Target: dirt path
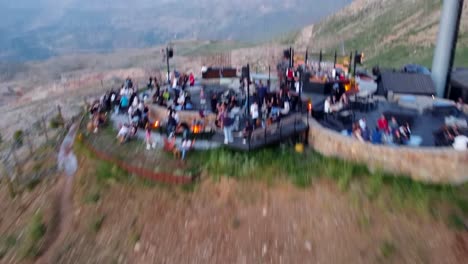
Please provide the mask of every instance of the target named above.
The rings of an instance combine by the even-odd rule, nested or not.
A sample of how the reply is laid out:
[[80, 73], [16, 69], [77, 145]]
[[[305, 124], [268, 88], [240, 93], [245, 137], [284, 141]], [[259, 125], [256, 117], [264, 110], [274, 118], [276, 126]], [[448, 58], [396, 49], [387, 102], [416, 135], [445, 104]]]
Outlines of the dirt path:
[[58, 161], [59, 169], [63, 171], [65, 177], [61, 178], [56, 190], [56, 197], [54, 203], [56, 207], [52, 217], [51, 224], [56, 226], [50, 226], [48, 233], [46, 236], [43, 249], [43, 253], [40, 258], [37, 259], [36, 264], [45, 264], [52, 263], [51, 259], [53, 254], [60, 245], [59, 241], [62, 241], [70, 226], [71, 220], [72, 203], [71, 198], [74, 175], [78, 168], [77, 159], [72, 150], [73, 143], [78, 129], [78, 124], [73, 124], [62, 143], [58, 157]]

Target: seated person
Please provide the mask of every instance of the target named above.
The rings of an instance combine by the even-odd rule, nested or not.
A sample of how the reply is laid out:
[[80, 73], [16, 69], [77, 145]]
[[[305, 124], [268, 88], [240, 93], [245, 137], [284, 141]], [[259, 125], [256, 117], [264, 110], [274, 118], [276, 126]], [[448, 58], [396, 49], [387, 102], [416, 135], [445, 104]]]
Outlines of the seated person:
[[377, 123], [377, 127], [378, 127], [380, 131], [387, 133], [389, 132], [389, 125], [387, 120], [385, 116], [382, 114], [378, 120]]
[[408, 123], [407, 122], [405, 126], [400, 126], [399, 131], [402, 137], [405, 144], [410, 140], [411, 134], [411, 130]]
[[389, 127], [390, 133], [394, 134], [395, 131], [399, 129], [400, 126], [399, 125], [395, 117], [393, 115], [391, 118], [391, 123], [390, 121]]
[[329, 114], [332, 113], [331, 104], [331, 98], [329, 97], [328, 96], [324, 103], [324, 112], [325, 114]]
[[404, 144], [404, 140], [402, 136], [399, 131], [400, 130], [395, 130], [395, 132], [393, 134], [393, 143], [397, 145], [401, 145]]
[[188, 98], [185, 103], [185, 109], [188, 110], [193, 110], [193, 105], [191, 101], [192, 100], [188, 100]]
[[280, 110], [280, 114], [284, 116], [289, 114], [290, 110], [290, 105], [289, 101], [285, 100], [283, 104], [284, 108], [283, 108]]
[[349, 104], [349, 99], [347, 95], [345, 94], [347, 93], [343, 93], [341, 97], [339, 102], [344, 106], [350, 105]]
[[465, 103], [464, 105], [463, 100], [460, 96], [460, 98], [458, 98], [458, 100], [456, 104], [457, 109], [461, 114], [463, 111], [464, 106], [465, 108]]
[[455, 127], [444, 126], [443, 131], [444, 139], [447, 145], [449, 145], [453, 143], [456, 136], [457, 137], [459, 134], [457, 128]]
[[338, 102], [334, 104], [331, 97], [328, 97], [325, 102], [324, 105], [324, 110], [325, 114], [329, 114], [333, 113], [338, 112], [343, 109], [343, 104], [342, 102]]
[[365, 141], [363, 137], [362, 136], [362, 132], [358, 124], [353, 124], [353, 129], [352, 133], [353, 137], [357, 139], [361, 142], [364, 142]]
[[184, 139], [182, 142], [180, 150], [182, 154], [181, 157], [182, 160], [185, 160], [186, 154], [192, 147], [193, 143], [195, 143], [188, 139]]
[[176, 147], [176, 139], [174, 134], [173, 133], [169, 135], [169, 138], [165, 138], [164, 141], [164, 150], [170, 152], [174, 151], [174, 150]]
[[129, 135], [130, 129], [128, 124], [124, 124], [120, 129], [117, 135], [117, 138], [120, 144], [123, 144], [127, 139]]
[[460, 151], [466, 151], [468, 148], [468, 137], [464, 135], [459, 135], [454, 138], [454, 141], [452, 145], [455, 150]]
[[371, 141], [374, 144], [382, 144], [383, 142], [383, 134], [379, 127], [376, 127], [374, 131], [372, 132]]

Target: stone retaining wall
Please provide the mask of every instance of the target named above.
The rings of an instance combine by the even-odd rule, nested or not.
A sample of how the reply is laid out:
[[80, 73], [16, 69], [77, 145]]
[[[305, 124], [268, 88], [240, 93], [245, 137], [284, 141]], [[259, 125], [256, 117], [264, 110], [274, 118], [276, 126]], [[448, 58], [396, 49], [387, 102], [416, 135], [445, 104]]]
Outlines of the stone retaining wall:
[[378, 145], [374, 145], [360, 142], [352, 138], [344, 136], [334, 131], [324, 128], [316, 120], [309, 120], [310, 128], [308, 137], [310, 146], [318, 152], [326, 156], [339, 158], [350, 161], [367, 164], [371, 170], [376, 169], [380, 169], [391, 173], [407, 175], [413, 179], [429, 183], [446, 184], [460, 184], [468, 181], [468, 152], [459, 152], [449, 148], [424, 148], [394, 147]]

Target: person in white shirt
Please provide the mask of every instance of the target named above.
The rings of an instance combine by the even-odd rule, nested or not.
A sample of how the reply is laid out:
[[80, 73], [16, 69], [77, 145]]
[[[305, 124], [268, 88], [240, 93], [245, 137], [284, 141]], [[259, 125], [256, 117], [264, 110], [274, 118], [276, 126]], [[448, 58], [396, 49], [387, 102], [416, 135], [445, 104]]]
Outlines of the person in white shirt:
[[257, 120], [259, 116], [259, 111], [257, 102], [253, 102], [253, 103], [250, 107], [250, 112], [251, 116], [254, 126], [254, 128], [257, 124]]
[[453, 146], [455, 150], [460, 151], [466, 151], [468, 148], [468, 137], [467, 137], [463, 135], [459, 135], [454, 138], [454, 142], [452, 146]]
[[326, 114], [330, 114], [332, 112], [331, 107], [331, 100], [329, 96], [325, 101], [324, 104], [324, 113]]
[[363, 131], [367, 129], [366, 119], [365, 118], [361, 118], [360, 120], [359, 118], [359, 126]]
[[124, 124], [119, 131], [117, 137], [120, 143], [120, 144], [124, 143], [124, 142], [126, 139], [128, 135], [129, 131], [129, 126], [126, 124]]
[[284, 115], [288, 115], [290, 110], [290, 106], [289, 101], [285, 100], [283, 107], [280, 111], [281, 114]]

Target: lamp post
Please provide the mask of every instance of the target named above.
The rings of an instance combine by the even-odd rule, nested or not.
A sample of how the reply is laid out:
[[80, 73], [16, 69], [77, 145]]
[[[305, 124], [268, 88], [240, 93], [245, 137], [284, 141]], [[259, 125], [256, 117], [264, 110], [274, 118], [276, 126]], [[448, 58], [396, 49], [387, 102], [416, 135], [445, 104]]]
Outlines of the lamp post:
[[354, 63], [353, 68], [354, 66], [353, 72], [353, 76], [356, 77], [356, 74], [357, 60], [356, 61], [358, 54], [357, 49], [355, 52]]
[[250, 118], [250, 66], [251, 65], [247, 64], [247, 110], [249, 118]]
[[302, 115], [302, 95], [303, 83], [304, 69], [301, 67], [299, 67], [299, 82], [300, 80], [299, 87], [299, 110]]
[[348, 67], [349, 68], [348, 71], [348, 75], [351, 75], [352, 71], [353, 54], [351, 51], [350, 53]]
[[337, 59], [337, 52], [335, 49], [334, 58], [334, 64], [333, 68], [336, 69]]
[[167, 71], [167, 81], [169, 85], [171, 84], [170, 81], [170, 68], [169, 59], [173, 57], [173, 48], [169, 45], [167, 46], [166, 47], [166, 55]]
[[321, 64], [323, 59], [323, 55], [322, 50], [320, 50], [319, 57], [319, 69], [318, 67], [319, 71], [320, 73], [321, 71]]

